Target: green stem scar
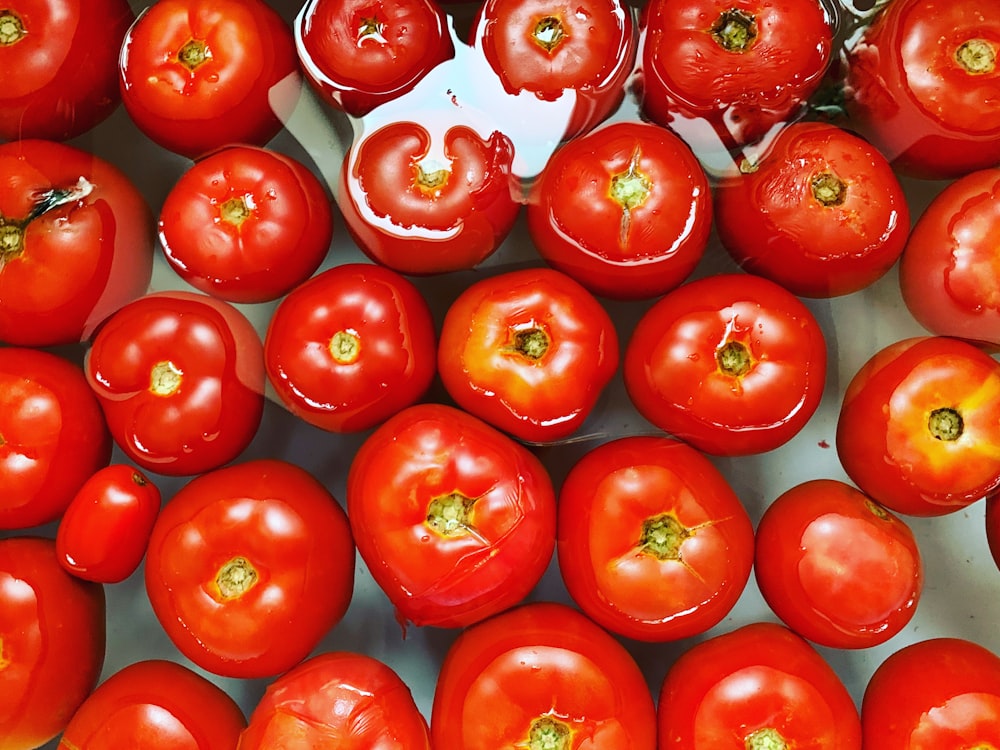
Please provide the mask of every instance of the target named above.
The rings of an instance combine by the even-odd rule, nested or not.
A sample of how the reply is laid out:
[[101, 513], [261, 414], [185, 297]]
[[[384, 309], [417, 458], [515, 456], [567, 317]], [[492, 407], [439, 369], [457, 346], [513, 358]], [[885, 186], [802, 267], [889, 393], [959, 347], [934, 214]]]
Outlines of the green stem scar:
[[350, 331], [342, 330], [334, 334], [329, 343], [329, 350], [332, 357], [336, 363], [344, 365], [355, 363], [359, 357], [361, 346], [360, 340], [356, 334]]
[[157, 396], [167, 397], [172, 395], [178, 391], [183, 380], [183, 373], [172, 361], [165, 360], [156, 363], [151, 369], [149, 391]]
[[964, 432], [964, 421], [961, 415], [956, 409], [949, 407], [944, 407], [933, 410], [928, 417], [928, 430], [935, 439], [947, 442], [958, 440]]
[[722, 373], [734, 378], [742, 377], [749, 372], [753, 364], [751, 355], [744, 344], [734, 341], [730, 341], [721, 346], [716, 352], [717, 365]]
[[972, 39], [965, 42], [956, 49], [955, 58], [961, 68], [970, 75], [982, 75], [992, 73], [996, 67], [997, 50], [989, 41], [982, 39]]
[[15, 44], [27, 35], [27, 31], [24, 26], [22, 19], [12, 9], [0, 10], [0, 45], [5, 46], [9, 46]]
[[718, 45], [728, 52], [741, 53], [750, 48], [754, 43], [758, 35], [755, 17], [740, 9], [732, 8], [722, 13], [711, 29], [712, 36]]
[[652, 556], [660, 560], [679, 560], [681, 556], [681, 548], [684, 542], [692, 536], [692, 532], [677, 519], [673, 514], [665, 513], [644, 519], [639, 544], [639, 551]]
[[770, 728], [763, 728], [753, 732], [746, 737], [745, 742], [746, 750], [786, 750], [790, 747], [781, 734], [776, 729]]
[[529, 360], [540, 360], [547, 352], [551, 344], [551, 339], [546, 331], [538, 327], [534, 327], [526, 329], [519, 330], [514, 333], [510, 349]]
[[178, 52], [177, 58], [180, 63], [189, 70], [192, 71], [213, 57], [206, 42], [202, 40], [191, 39], [182, 46]]
[[612, 176], [609, 191], [611, 198], [621, 207], [622, 213], [619, 236], [620, 243], [624, 246], [627, 242], [631, 226], [631, 217], [632, 211], [642, 206], [648, 199], [652, 190], [652, 182], [648, 176], [639, 169], [639, 163], [641, 159], [641, 150], [637, 147], [632, 153], [627, 169]]
[[847, 185], [832, 173], [825, 172], [813, 176], [810, 185], [812, 195], [817, 202], [826, 207], [838, 206], [843, 204], [847, 195]]
[[457, 492], [433, 498], [428, 507], [426, 521], [432, 530], [445, 537], [452, 537], [467, 534], [471, 528], [471, 513], [475, 500]]
[[571, 731], [565, 723], [549, 716], [535, 718], [530, 727], [528, 741], [528, 750], [568, 750], [571, 744]]
[[220, 205], [219, 210], [220, 218], [224, 221], [238, 228], [252, 215], [252, 206], [246, 197], [235, 197], [225, 201]]
[[253, 587], [259, 579], [257, 571], [247, 559], [241, 556], [237, 556], [230, 560], [221, 567], [217, 574], [215, 581], [218, 591], [222, 599], [227, 600], [238, 598], [243, 595]]
[[546, 16], [537, 22], [532, 33], [532, 38], [538, 46], [542, 48], [546, 53], [551, 53], [564, 41], [567, 35], [564, 27], [562, 23], [557, 17], [551, 16]]
[[385, 29], [385, 24], [376, 17], [363, 17], [358, 25], [357, 38], [357, 44], [359, 47], [364, 43], [369, 41], [381, 44], [386, 44], [387, 40], [384, 35]]

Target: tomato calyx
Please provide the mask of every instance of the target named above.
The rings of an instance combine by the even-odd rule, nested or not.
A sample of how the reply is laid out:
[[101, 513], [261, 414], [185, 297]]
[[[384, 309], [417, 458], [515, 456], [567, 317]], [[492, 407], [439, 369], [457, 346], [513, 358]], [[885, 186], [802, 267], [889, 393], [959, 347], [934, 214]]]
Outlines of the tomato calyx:
[[536, 361], [543, 358], [548, 351], [551, 344], [551, 339], [549, 335], [543, 328], [536, 326], [515, 330], [508, 350], [530, 360]]
[[723, 12], [712, 27], [711, 32], [712, 37], [721, 48], [728, 52], [743, 53], [753, 46], [758, 35], [757, 25], [755, 17], [738, 8], [732, 8]]
[[27, 31], [24, 26], [22, 19], [11, 9], [0, 10], [0, 45], [5, 46], [10, 46], [18, 42], [27, 35]]
[[179, 391], [183, 378], [183, 372], [172, 361], [164, 360], [155, 364], [151, 369], [149, 391], [155, 396], [168, 397]]
[[255, 207], [251, 196], [247, 195], [232, 198], [223, 202], [219, 208], [219, 212], [221, 220], [237, 228], [241, 227], [244, 222], [251, 216]]
[[842, 205], [846, 199], [848, 187], [841, 179], [831, 172], [823, 172], [813, 176], [810, 185], [813, 198], [824, 207], [832, 207]]
[[781, 734], [774, 728], [767, 727], [756, 730], [747, 736], [745, 742], [746, 750], [787, 750], [789, 745]]
[[356, 40], [359, 48], [368, 41], [382, 45], [387, 44], [387, 40], [384, 34], [386, 24], [381, 20], [375, 16], [363, 16], [358, 24]]
[[361, 347], [361, 343], [359, 338], [354, 332], [346, 330], [342, 330], [335, 333], [331, 338], [328, 347], [331, 355], [335, 362], [342, 365], [346, 365], [351, 364], [357, 361], [360, 355]]
[[977, 38], [966, 41], [957, 48], [955, 55], [956, 61], [963, 70], [970, 75], [984, 75], [994, 72], [996, 68], [997, 49], [988, 40]]
[[427, 510], [426, 523], [434, 531], [443, 537], [451, 537], [463, 535], [470, 532], [472, 528], [471, 519], [471, 511], [476, 499], [465, 496], [459, 492], [453, 492], [449, 494], [436, 497], [430, 503]]
[[45, 214], [60, 207], [83, 200], [93, 192], [95, 185], [81, 176], [75, 185], [48, 189], [39, 193], [35, 199], [28, 214], [21, 220], [15, 220], [0, 215], [0, 265], [9, 260], [20, 255], [24, 249], [24, 233], [29, 223]]
[[527, 748], [531, 750], [568, 750], [571, 742], [571, 731], [567, 724], [550, 716], [542, 716], [533, 720], [530, 727]]
[[633, 152], [627, 169], [612, 176], [609, 189], [609, 193], [612, 199], [621, 207], [622, 213], [620, 232], [620, 242], [624, 245], [627, 241], [631, 223], [631, 212], [640, 207], [647, 201], [652, 189], [652, 182], [648, 176], [638, 168], [641, 157], [641, 150], [637, 147]]
[[747, 374], [753, 368], [753, 358], [746, 346], [742, 343], [737, 341], [727, 341], [716, 350], [716, 359], [720, 372], [733, 378], [739, 378]]
[[242, 596], [255, 586], [259, 579], [259, 574], [250, 561], [241, 556], [237, 556], [225, 563], [219, 570], [215, 579], [215, 585], [221, 599], [226, 600], [236, 599]]
[[642, 530], [638, 547], [641, 553], [653, 556], [659, 560], [681, 560], [681, 547], [686, 540], [692, 536], [692, 531], [684, 525], [672, 513], [664, 513], [645, 519], [642, 524]]
[[450, 169], [430, 160], [421, 160], [414, 163], [415, 176], [414, 181], [415, 185], [422, 193], [431, 197], [437, 197], [447, 184], [451, 174]]
[[213, 57], [210, 49], [204, 40], [194, 39], [189, 39], [180, 49], [177, 54], [177, 59], [180, 64], [192, 72]]
[[929, 416], [927, 426], [930, 433], [937, 441], [952, 442], [958, 440], [964, 432], [964, 421], [961, 415], [956, 409], [949, 407], [943, 407], [932, 410]]
[[532, 40], [543, 50], [547, 53], [551, 53], [559, 47], [567, 37], [565, 27], [559, 18], [555, 16], [545, 16], [537, 21], [531, 35]]

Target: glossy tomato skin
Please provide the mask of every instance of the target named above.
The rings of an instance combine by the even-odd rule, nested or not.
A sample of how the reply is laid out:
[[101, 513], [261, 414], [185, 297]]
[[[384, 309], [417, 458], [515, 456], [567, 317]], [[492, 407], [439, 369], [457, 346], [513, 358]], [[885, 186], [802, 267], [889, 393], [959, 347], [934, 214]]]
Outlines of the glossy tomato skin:
[[261, 750], [278, 747], [334, 747], [346, 750], [361, 750], [377, 747], [381, 750], [430, 750], [429, 728], [414, 701], [409, 688], [392, 668], [372, 656], [344, 651], [321, 653], [307, 659], [269, 684], [250, 716], [249, 725], [239, 740], [238, 750]]
[[145, 586], [155, 615], [178, 649], [201, 668], [222, 676], [244, 678], [274, 677], [298, 664], [344, 616], [353, 594], [355, 550], [345, 512], [326, 488], [305, 469], [278, 459], [253, 459], [208, 472], [187, 482], [163, 507], [152, 532], [145, 567]]
[[398, 620], [416, 625], [455, 628], [472, 624], [522, 601], [544, 574], [554, 552], [556, 516], [555, 493], [548, 472], [537, 457], [520, 444], [474, 416], [450, 406], [429, 403], [411, 406], [384, 422], [363, 442], [350, 467], [347, 480], [347, 509], [359, 553], [396, 611]]
[[112, 455], [111, 436], [99, 404], [91, 392], [81, 367], [49, 351], [18, 347], [0, 347], [0, 488], [0, 529], [24, 529], [53, 521], [61, 515], [89, 476], [109, 463]]
[[108, 320], [95, 337], [86, 362], [87, 379], [100, 401], [114, 440], [129, 459], [145, 470], [167, 475], [193, 475], [225, 464], [238, 456], [254, 438], [263, 413], [264, 394], [263, 346], [255, 329], [241, 312], [227, 303], [202, 294], [180, 291], [151, 293], [123, 307]]
[[783, 128], [754, 163], [744, 160], [736, 174], [722, 180], [715, 190], [716, 225], [722, 245], [744, 270], [769, 278], [799, 296], [821, 298], [839, 296], [861, 290], [886, 274], [902, 253], [910, 227], [910, 214], [904, 190], [885, 158], [870, 144], [848, 131], [826, 122], [797, 122]]
[[447, 391], [460, 407], [525, 442], [550, 442], [568, 437], [580, 429], [619, 366], [619, 344], [614, 322], [601, 304], [583, 287], [568, 276], [552, 269], [539, 268], [509, 271], [480, 280], [466, 288], [450, 305], [443, 320], [438, 351], [438, 372]]
[[86, 340], [106, 317], [147, 290], [152, 273], [155, 231], [151, 210], [139, 190], [117, 167], [94, 155], [73, 146], [42, 140], [25, 140], [0, 145], [0, 173], [6, 176], [0, 187], [0, 227], [4, 248], [0, 253], [0, 341], [10, 345], [40, 347], [74, 343]]
[[268, 378], [284, 406], [306, 422], [331, 432], [356, 432], [373, 427], [419, 399], [428, 390], [436, 372], [436, 329], [428, 303], [414, 284], [393, 270], [373, 264], [347, 263], [326, 270], [294, 289], [276, 308], [269, 323], [265, 340], [265, 364]]
[[176, 273], [200, 291], [235, 303], [260, 303], [277, 299], [311, 276], [325, 259], [333, 236], [333, 211], [324, 186], [308, 167], [291, 157], [271, 149], [240, 145], [224, 148], [194, 163], [169, 190], [159, 214], [159, 234], [165, 258]]
[[771, 609], [796, 633], [821, 646], [849, 649], [866, 648], [884, 643], [904, 629], [915, 613], [923, 589], [923, 567], [918, 543], [908, 525], [847, 483], [830, 479], [816, 479], [797, 484], [776, 498], [767, 508], [757, 526], [754, 570], [758, 587]]
[[749, 579], [753, 557], [754, 532], [749, 515], [724, 476], [704, 455], [680, 441], [656, 435], [618, 438], [592, 449], [571, 467], [559, 493], [557, 547], [560, 573], [576, 605], [599, 624], [621, 636], [646, 641], [670, 641], [697, 635], [718, 624], [735, 605]]
[[761, 453], [781, 446], [799, 432], [818, 407], [825, 386], [827, 354], [822, 330], [807, 306], [778, 284], [751, 274], [723, 273], [687, 282], [660, 299], [642, 316], [627, 345], [624, 361], [624, 377], [627, 393], [641, 415], [662, 429], [708, 453], [728, 456]]
[[223, 146], [240, 143], [262, 146], [277, 134], [297, 102], [302, 84], [291, 26], [263, 0], [163, 0], [150, 6], [130, 29], [122, 44], [119, 67], [119, 82], [124, 108], [139, 129], [158, 145], [189, 158], [197, 158]]
[[71, 575], [60, 566], [52, 539], [25, 536], [0, 539], [0, 641], [3, 647], [4, 668], [0, 676], [0, 735], [9, 750], [32, 750], [43, 745], [64, 729], [79, 706], [97, 684], [104, 661], [106, 642], [104, 589], [99, 584], [83, 581]]
[[689, 277], [704, 254], [712, 225], [712, 196], [707, 175], [689, 147], [677, 135], [655, 124], [638, 122], [615, 122], [568, 141], [552, 155], [532, 189], [526, 211], [527, 227], [540, 256], [553, 267], [568, 274], [597, 295], [615, 299], [648, 299], [668, 292]]
[[809, 643], [782, 625], [758, 621], [697, 643], [677, 659], [669, 669], [661, 686], [658, 705], [659, 748], [683, 747], [692, 750], [763, 750], [774, 747], [856, 750], [861, 748], [861, 724], [853, 699], [833, 669]]
[[873, 499], [897, 513], [916, 516], [938, 516], [958, 511], [1000, 487], [1000, 421], [998, 417], [1000, 386], [1000, 364], [972, 344], [954, 338], [929, 336], [908, 338], [886, 346], [871, 357], [850, 380], [844, 395], [837, 424], [836, 444], [840, 461], [852, 481]]
[[562, 604], [543, 601], [522, 605], [467, 629], [456, 639], [444, 657], [434, 694], [431, 721], [433, 747], [460, 747], [469, 750], [485, 750], [498, 747], [545, 747], [544, 741], [562, 736], [560, 747], [608, 750], [653, 750], [656, 746], [656, 722], [652, 696], [638, 665], [619, 642], [577, 610]]

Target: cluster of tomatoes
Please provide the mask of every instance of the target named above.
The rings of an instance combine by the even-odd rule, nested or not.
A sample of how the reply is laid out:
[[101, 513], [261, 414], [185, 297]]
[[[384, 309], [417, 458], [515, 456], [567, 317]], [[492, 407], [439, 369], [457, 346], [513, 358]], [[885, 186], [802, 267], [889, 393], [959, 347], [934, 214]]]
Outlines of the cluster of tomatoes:
[[[980, 614], [1000, 581], [1000, 263], [1000, 0], [891, 0], [868, 7], [824, 0], [489, 0], [469, 4], [416, 0], [11, 0], [0, 11], [0, 730], [2, 749], [163, 747], [220, 750], [297, 747], [769, 750], [804, 747], [871, 750], [1000, 748], [1000, 645], [924, 597], [932, 589]], [[960, 581], [943, 529], [960, 529], [963, 554], [988, 560]], [[954, 522], [974, 518], [975, 539]]]

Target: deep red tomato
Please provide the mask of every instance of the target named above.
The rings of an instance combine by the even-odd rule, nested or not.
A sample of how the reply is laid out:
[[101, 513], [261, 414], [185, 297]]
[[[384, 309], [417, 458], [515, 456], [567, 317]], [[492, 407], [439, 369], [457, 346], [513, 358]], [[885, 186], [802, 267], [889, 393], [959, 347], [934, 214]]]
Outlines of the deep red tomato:
[[776, 283], [751, 274], [725, 273], [687, 282], [658, 300], [640, 319], [627, 346], [624, 361], [624, 381], [629, 396], [641, 415], [662, 429], [710, 454], [738, 455], [764, 452], [781, 446], [799, 432], [818, 407], [825, 387], [827, 354], [822, 329], [810, 310], [796, 297]]
[[908, 525], [853, 487], [836, 479], [819, 479], [802, 482], [783, 493], [768, 506], [757, 526], [754, 570], [759, 589], [772, 610], [796, 633], [820, 645], [836, 648], [866, 648], [884, 643], [902, 630], [913, 618], [922, 592], [923, 572], [920, 550]]
[[97, 684], [104, 661], [106, 641], [104, 588], [98, 584], [81, 580], [67, 573], [58, 562], [53, 540], [36, 537], [13, 537], [0, 540], [0, 666], [0, 732], [5, 750], [32, 750], [43, 745], [64, 729], [75, 711]]
[[669, 641], [696, 635], [716, 625], [734, 607], [750, 576], [754, 550], [754, 531], [748, 513], [722, 473], [700, 453], [684, 443], [665, 437], [625, 437], [597, 446], [571, 467], [559, 494], [557, 547], [560, 573], [570, 595], [586, 614], [607, 629], [629, 638], [650, 641]]
[[131, 575], [142, 561], [153, 526], [162, 504], [158, 486], [137, 469], [125, 464], [113, 464], [95, 472], [83, 485], [70, 502], [58, 526], [56, 537], [56, 548], [60, 563], [70, 572], [83, 579], [104, 583], [117, 583]]
[[78, 342], [89, 337], [100, 322], [125, 303], [143, 294], [148, 289], [153, 267], [155, 228], [151, 212], [138, 188], [117, 167], [83, 150], [49, 141], [29, 140], [0, 145], [0, 248], [0, 341], [13, 345], [46, 346]]
[[918, 322], [934, 334], [953, 336], [1000, 347], [1000, 260], [996, 252], [996, 238], [1000, 232], [1000, 167], [971, 173], [944, 187], [932, 200], [914, 226], [900, 260], [899, 281], [904, 303]]
[[331, 267], [296, 288], [278, 305], [269, 322], [265, 342], [265, 364], [268, 377], [283, 404], [295, 414], [316, 427], [335, 432], [356, 432], [370, 428], [418, 400], [428, 389], [436, 371], [436, 331], [430, 308], [418, 289], [404, 277], [387, 268], [371, 264], [354, 263]]
[[447, 17], [441, 6], [432, 0], [307, 0], [296, 17], [294, 29], [297, 52], [306, 78], [323, 99], [333, 106], [357, 117], [364, 115], [380, 104], [397, 98], [411, 89], [434, 67], [453, 56], [454, 50]]
[[894, 0], [882, 9], [847, 56], [846, 102], [851, 124], [876, 145], [899, 170], [919, 177], [938, 178], [956, 177], [977, 169], [995, 166], [1000, 160], [1000, 108], [986, 104], [1000, 98], [1000, 14], [995, 3], [978, 0]]
[[321, 653], [306, 660], [271, 683], [250, 716], [249, 726], [240, 738], [238, 750], [268, 750], [272, 748], [337, 748], [341, 750], [430, 750], [429, 727], [415, 704], [409, 688], [393, 669], [377, 659], [365, 654], [339, 651]]
[[295, 159], [274, 150], [240, 145], [222, 149], [193, 164], [175, 183], [163, 202], [159, 218], [159, 232], [164, 255], [175, 272], [197, 289], [234, 303], [256, 303], [275, 300], [312, 275], [326, 257], [333, 234], [333, 211], [325, 187], [310, 169]]
[[838, 296], [861, 290], [883, 276], [896, 262], [903, 250], [911, 223], [905, 192], [886, 159], [875, 148], [847, 130], [826, 123], [798, 122], [787, 126], [771, 141], [760, 159], [742, 161], [736, 174], [722, 180], [715, 190], [716, 226], [723, 246], [744, 270], [769, 278], [797, 295], [818, 298]]
[[166, 475], [192, 475], [223, 465], [238, 456], [254, 438], [263, 413], [265, 376], [262, 343], [255, 329], [239, 310], [223, 301], [195, 293], [178, 291], [151, 293], [123, 307], [108, 320], [95, 337], [86, 362], [87, 379], [99, 399], [115, 442], [134, 463], [147, 470]]
[[609, 313], [584, 287], [560, 272], [544, 267], [503, 272], [467, 286], [449, 306], [442, 324], [438, 354], [438, 372], [448, 393], [460, 407], [525, 442], [547, 442], [565, 438], [577, 431], [591, 412], [619, 365], [618, 335]]
[[908, 644], [887, 657], [877, 668], [870, 679], [862, 701], [862, 726], [865, 746], [882, 750], [915, 750], [919, 749], [950, 750], [988, 749], [1000, 746], [1000, 658], [985, 647], [963, 639], [942, 637]]
[[0, 347], [0, 511], [0, 529], [22, 529], [47, 523], [58, 518], [90, 475], [110, 462], [112, 454], [112, 440], [100, 406], [90, 389], [80, 367], [56, 354], [28, 348]]
[[374, 579], [388, 597], [402, 623], [451, 628], [466, 626], [521, 602], [544, 574], [554, 552], [556, 517], [555, 494], [549, 475], [540, 460], [520, 444], [466, 412], [441, 404], [421, 404], [409, 407], [386, 421], [367, 438], [354, 457], [347, 478], [347, 510], [359, 551]]
[[870, 497], [893, 511], [914, 516], [936, 516], [958, 511], [1000, 487], [1000, 363], [972, 345], [958, 339], [943, 337], [913, 337], [891, 344], [873, 355], [851, 379], [845, 392], [837, 425], [836, 443], [841, 464], [854, 483]]
[[13, 140], [32, 138], [64, 140], [83, 134], [108, 117], [120, 103], [118, 80], [118, 54], [125, 35], [135, 16], [127, 0], [9, 0], [0, 11], [0, 66], [4, 82], [0, 95], [0, 139]]
[[835, 671], [809, 643], [780, 624], [753, 623], [700, 642], [681, 655], [669, 669], [661, 687], [658, 705], [659, 747], [692, 750], [771, 750], [775, 748], [857, 750], [861, 749], [861, 725], [854, 701]]
[[122, 44], [119, 80], [123, 105], [138, 128], [157, 144], [177, 153], [193, 158], [229, 144], [263, 145], [278, 133], [297, 102], [302, 84], [291, 26], [263, 0], [159, 0], [146, 9], [129, 31]]
[[991, 555], [998, 569], [1000, 569], [1000, 493], [994, 492], [987, 496], [985, 504], [985, 524], [986, 536]]
[[195, 664], [215, 674], [239, 678], [272, 677], [298, 664], [343, 617], [353, 596], [355, 550], [345, 511], [322, 483], [297, 465], [275, 459], [255, 459], [208, 472], [188, 482], [164, 506], [153, 529], [144, 570], [146, 590], [155, 615], [177, 648]]
[[431, 721], [433, 747], [491, 750], [497, 747], [623, 750], [653, 750], [656, 746], [656, 722], [652, 696], [638, 665], [620, 643], [579, 612], [560, 603], [536, 602], [512, 609], [462, 632], [446, 653], [436, 685]]
[[623, 299], [644, 299], [664, 294], [688, 278], [703, 256], [712, 224], [712, 198], [707, 175], [689, 147], [674, 134], [658, 125], [638, 122], [616, 122], [569, 141], [553, 154], [532, 189], [526, 211], [527, 227], [540, 256], [554, 268], [563, 271], [600, 296]]

